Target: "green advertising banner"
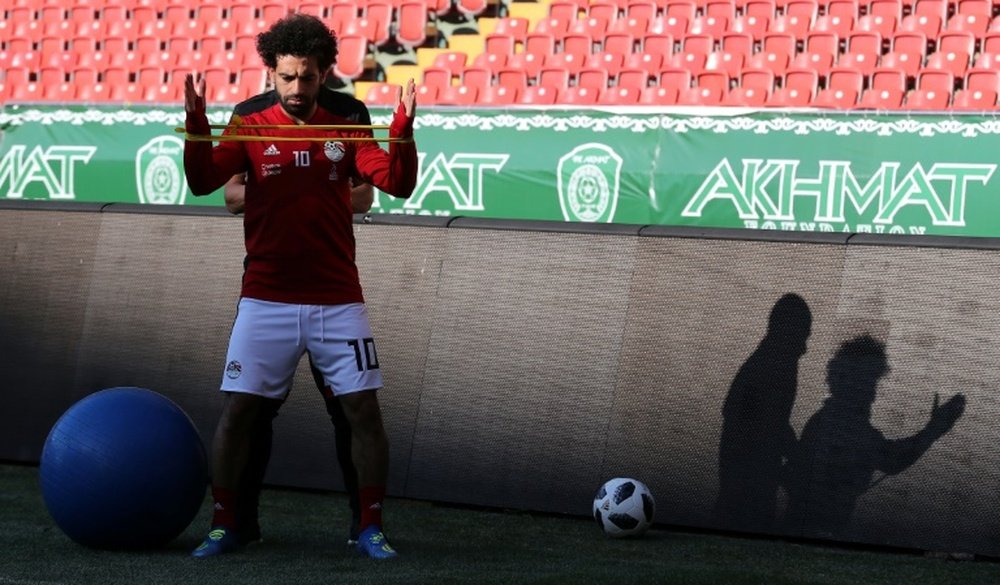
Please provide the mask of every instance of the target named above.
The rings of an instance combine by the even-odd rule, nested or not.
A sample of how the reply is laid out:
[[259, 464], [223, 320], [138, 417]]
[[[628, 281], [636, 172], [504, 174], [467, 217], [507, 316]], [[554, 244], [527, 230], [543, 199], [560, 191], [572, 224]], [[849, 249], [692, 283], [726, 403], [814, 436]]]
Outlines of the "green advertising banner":
[[[933, 116], [756, 111], [737, 109], [634, 109], [578, 110], [560, 108], [491, 110], [438, 108], [421, 111], [415, 126], [421, 168], [414, 196], [402, 201], [378, 192], [372, 212], [403, 214], [858, 233], [890, 233], [997, 237], [1000, 233], [996, 172], [1000, 140], [1000, 122], [991, 117], [971, 115]], [[186, 188], [182, 164], [183, 136], [173, 130], [183, 124], [183, 109], [9, 107], [0, 114], [0, 198], [222, 206], [221, 193], [195, 199]], [[212, 109], [209, 120], [220, 125], [229, 119], [229, 109]], [[373, 123], [389, 123], [389, 111], [372, 109]]]

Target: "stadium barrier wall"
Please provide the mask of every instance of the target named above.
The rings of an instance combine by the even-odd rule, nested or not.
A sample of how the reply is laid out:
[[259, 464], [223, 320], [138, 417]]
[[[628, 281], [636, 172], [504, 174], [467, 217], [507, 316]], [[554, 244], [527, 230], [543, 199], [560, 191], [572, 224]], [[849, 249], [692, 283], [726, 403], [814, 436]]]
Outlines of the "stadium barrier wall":
[[[657, 498], [657, 523], [997, 556], [1000, 551], [1000, 502], [997, 429], [1000, 309], [998, 240], [815, 234], [372, 215], [372, 223], [355, 223], [359, 263], [387, 387], [380, 393], [391, 443], [390, 495], [437, 501], [589, 516], [592, 497], [602, 481], [621, 474], [646, 481]], [[122, 205], [49, 205], [20, 202], [0, 205], [0, 459], [36, 463], [49, 429], [70, 404], [103, 387], [149, 387], [174, 399], [190, 414], [208, 446], [221, 406], [218, 387], [242, 269], [241, 222], [219, 211]], [[275, 485], [342, 490], [332, 452], [331, 426], [306, 368], [300, 367], [291, 396], [277, 420], [275, 450], [267, 481]]]
[[[505, 110], [438, 108], [420, 113], [415, 124], [421, 171], [414, 195], [404, 202], [377, 193], [373, 210], [379, 213], [627, 224], [762, 229], [835, 233], [889, 233], [998, 237], [995, 152], [1000, 151], [1000, 126], [992, 116], [967, 114], [861, 113], [758, 111], [735, 108], [616, 109], [518, 108]], [[167, 110], [150, 107], [34, 107], [13, 105], [0, 112], [0, 197], [71, 202], [220, 205], [221, 197], [193, 198], [184, 183], [182, 165], [183, 135], [174, 131], [184, 123], [182, 108]], [[226, 124], [229, 110], [212, 109], [212, 123]], [[372, 109], [374, 123], [389, 123], [385, 109]], [[323, 156], [316, 142], [314, 157]]]

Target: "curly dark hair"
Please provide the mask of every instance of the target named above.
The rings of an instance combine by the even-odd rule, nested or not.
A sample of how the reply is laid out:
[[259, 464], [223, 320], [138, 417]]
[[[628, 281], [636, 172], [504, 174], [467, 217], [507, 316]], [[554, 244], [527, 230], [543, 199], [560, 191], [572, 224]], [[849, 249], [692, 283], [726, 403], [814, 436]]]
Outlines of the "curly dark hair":
[[288, 55], [298, 57], [315, 57], [321, 72], [326, 72], [335, 61], [338, 53], [337, 41], [332, 31], [319, 19], [311, 15], [295, 13], [288, 16], [274, 23], [269, 30], [258, 34], [256, 42], [257, 51], [265, 65], [271, 69], [276, 69], [278, 57]]

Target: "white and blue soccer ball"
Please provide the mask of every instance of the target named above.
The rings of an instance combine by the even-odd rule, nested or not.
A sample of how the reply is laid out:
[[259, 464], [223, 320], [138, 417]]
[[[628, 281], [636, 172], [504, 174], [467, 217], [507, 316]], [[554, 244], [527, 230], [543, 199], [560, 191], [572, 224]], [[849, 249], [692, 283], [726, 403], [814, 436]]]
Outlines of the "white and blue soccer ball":
[[594, 498], [593, 511], [595, 520], [607, 536], [615, 538], [639, 536], [646, 532], [652, 524], [655, 514], [655, 501], [649, 488], [641, 481], [630, 478], [615, 478], [606, 482], [598, 491]]

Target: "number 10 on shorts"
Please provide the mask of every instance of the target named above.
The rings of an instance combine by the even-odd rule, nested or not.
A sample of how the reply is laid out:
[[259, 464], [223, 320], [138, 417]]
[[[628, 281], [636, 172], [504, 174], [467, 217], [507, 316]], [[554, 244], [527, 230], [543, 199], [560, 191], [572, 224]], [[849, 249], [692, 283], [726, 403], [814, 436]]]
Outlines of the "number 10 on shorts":
[[360, 340], [350, 340], [345, 342], [354, 349], [356, 364], [359, 372], [368, 370], [379, 369], [379, 364], [373, 338], [364, 338]]

